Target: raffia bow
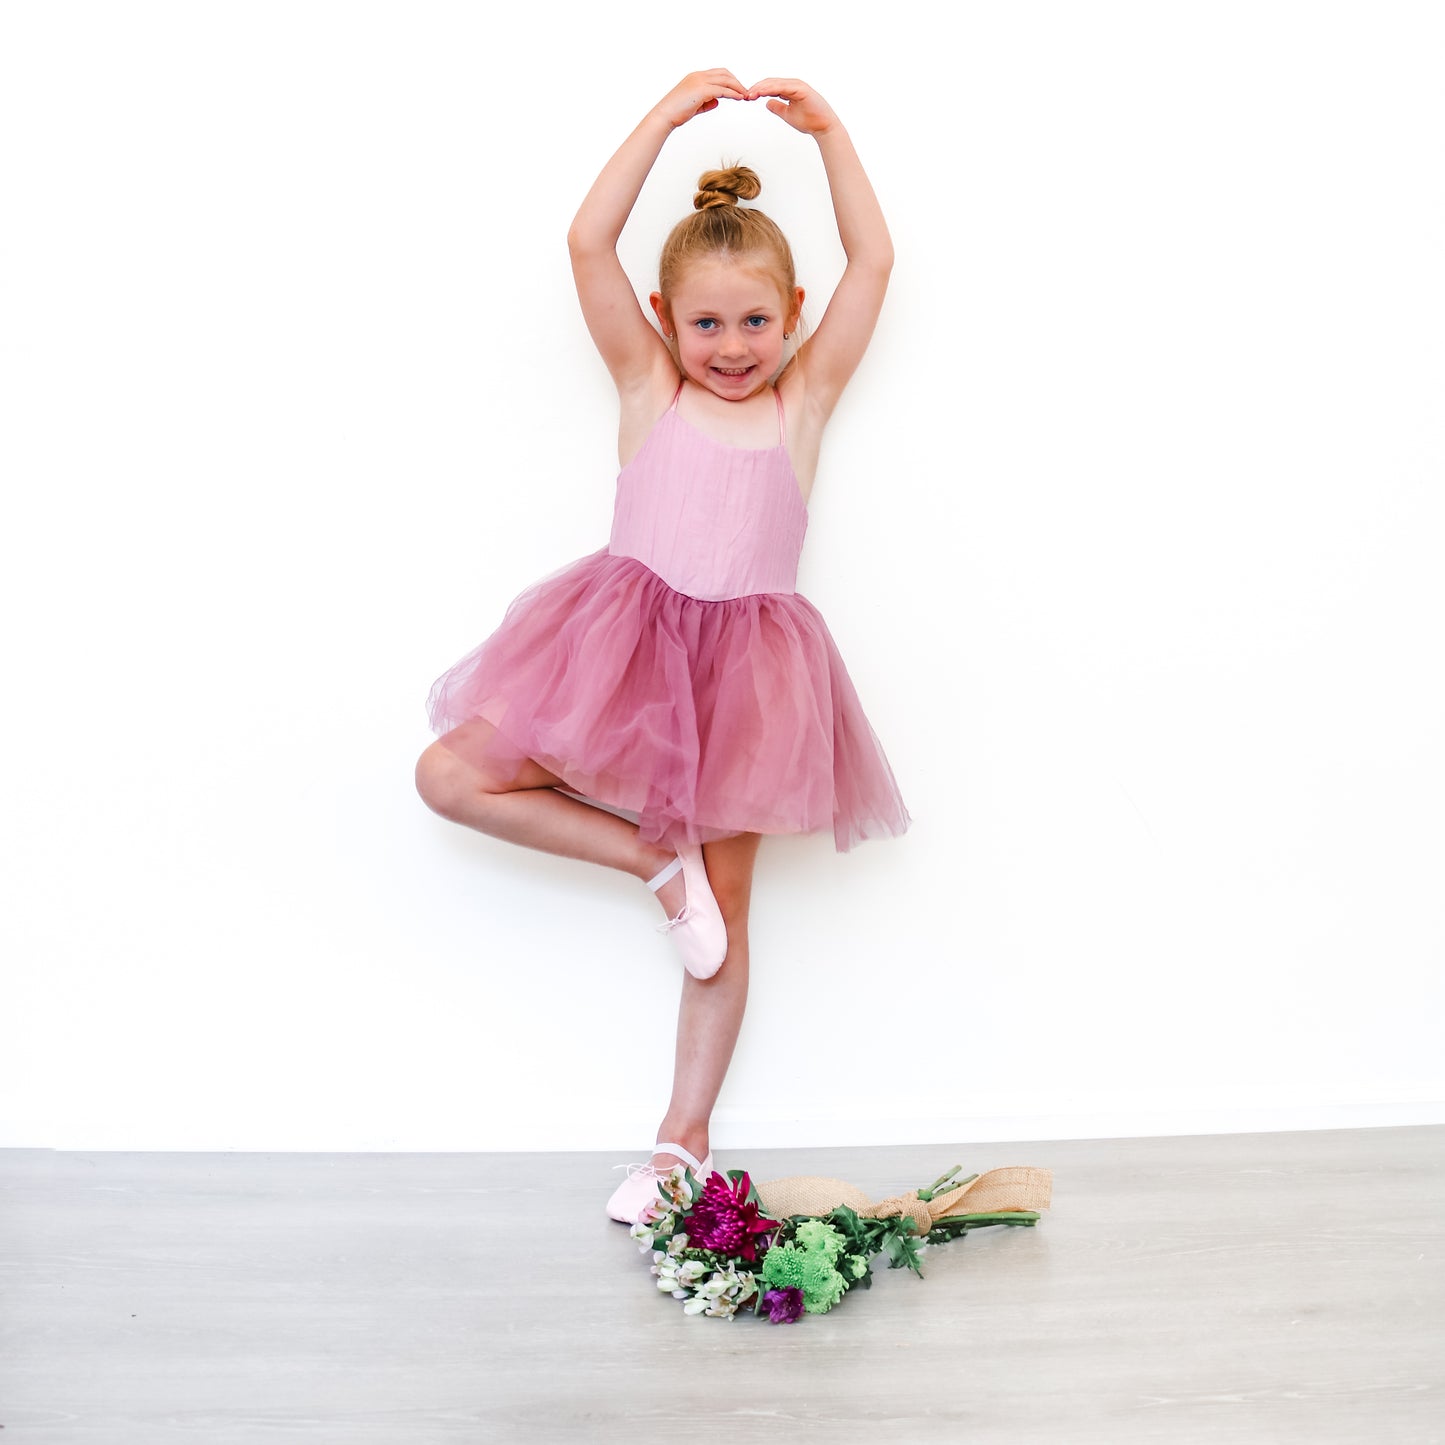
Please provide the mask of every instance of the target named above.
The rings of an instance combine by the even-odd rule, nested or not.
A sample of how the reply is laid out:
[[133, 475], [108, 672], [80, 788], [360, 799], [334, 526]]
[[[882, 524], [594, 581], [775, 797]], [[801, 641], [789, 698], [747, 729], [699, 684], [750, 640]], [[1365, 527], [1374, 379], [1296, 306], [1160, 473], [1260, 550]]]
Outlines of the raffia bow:
[[1042, 1211], [1051, 1204], [1052, 1171], [1018, 1165], [990, 1170], [958, 1186], [937, 1193], [927, 1200], [920, 1199], [918, 1189], [874, 1203], [859, 1189], [840, 1180], [816, 1176], [795, 1176], [755, 1185], [763, 1208], [771, 1218], [784, 1219], [795, 1215], [822, 1216], [843, 1205], [862, 1217], [878, 1219], [906, 1215], [913, 1220], [919, 1234], [927, 1234], [938, 1221], [949, 1216]]

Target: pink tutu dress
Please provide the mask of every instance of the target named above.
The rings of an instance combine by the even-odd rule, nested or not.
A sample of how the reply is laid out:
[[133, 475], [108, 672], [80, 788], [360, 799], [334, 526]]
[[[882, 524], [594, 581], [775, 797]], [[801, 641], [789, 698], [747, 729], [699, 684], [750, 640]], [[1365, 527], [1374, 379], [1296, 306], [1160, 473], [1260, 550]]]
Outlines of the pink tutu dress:
[[610, 545], [528, 589], [514, 601], [497, 631], [437, 680], [428, 699], [432, 727], [441, 734], [480, 718], [496, 730], [476, 757], [477, 741], [463, 734], [443, 740], [460, 755], [511, 776], [529, 758], [562, 779], [570, 791], [637, 815], [643, 838], [659, 843], [704, 842], [742, 832], [789, 833], [831, 828], [839, 852], [866, 838], [901, 834], [910, 822], [891, 771], [821, 615], [794, 589], [808, 515], [787, 453], [779, 398], [780, 442], [775, 448], [739, 449], [705, 436], [677, 413], [678, 394], [619, 476]]

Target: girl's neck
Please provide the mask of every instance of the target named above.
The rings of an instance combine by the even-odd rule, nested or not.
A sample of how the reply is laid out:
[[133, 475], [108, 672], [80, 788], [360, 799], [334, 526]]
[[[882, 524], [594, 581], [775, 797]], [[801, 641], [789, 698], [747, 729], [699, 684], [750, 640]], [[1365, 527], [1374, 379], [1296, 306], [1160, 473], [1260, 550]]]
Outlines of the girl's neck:
[[747, 397], [736, 401], [720, 397], [689, 378], [684, 378], [675, 407], [682, 419], [713, 439], [737, 448], [759, 450], [775, 447], [779, 444], [779, 417], [773, 386], [769, 383]]

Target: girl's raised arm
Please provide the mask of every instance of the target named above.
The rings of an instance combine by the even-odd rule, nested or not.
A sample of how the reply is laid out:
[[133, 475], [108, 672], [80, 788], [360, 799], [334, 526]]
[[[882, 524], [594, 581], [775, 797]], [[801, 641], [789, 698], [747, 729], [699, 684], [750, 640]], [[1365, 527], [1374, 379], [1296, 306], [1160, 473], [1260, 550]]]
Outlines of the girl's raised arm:
[[769, 97], [768, 109], [817, 142], [828, 179], [840, 238], [846, 255], [846, 267], [821, 321], [799, 351], [796, 363], [804, 384], [804, 403], [822, 419], [827, 417], [864, 354], [882, 306], [893, 262], [893, 246], [878, 201], [849, 137], [828, 103], [807, 84], [797, 79], [769, 78], [748, 88], [746, 99]]
[[676, 369], [667, 348], [645, 314], [617, 256], [615, 247], [645, 180], [670, 133], [696, 115], [716, 108], [721, 98], [744, 100], [745, 89], [730, 71], [720, 68], [689, 74], [651, 110], [606, 165], [585, 198], [569, 229], [568, 240], [575, 282], [588, 330], [621, 393], [646, 383], [656, 368]]

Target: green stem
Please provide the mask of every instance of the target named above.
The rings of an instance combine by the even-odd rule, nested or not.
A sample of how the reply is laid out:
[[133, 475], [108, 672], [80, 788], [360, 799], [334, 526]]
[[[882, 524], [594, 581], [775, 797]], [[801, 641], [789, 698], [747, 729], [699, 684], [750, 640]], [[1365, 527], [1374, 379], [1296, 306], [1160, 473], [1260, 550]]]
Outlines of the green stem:
[[947, 1216], [936, 1221], [931, 1233], [946, 1232], [950, 1234], [965, 1232], [970, 1229], [995, 1225], [1031, 1226], [1037, 1222], [1040, 1216], [1037, 1212], [1019, 1211], [1010, 1211], [985, 1214], [968, 1214]]
[[[928, 1201], [946, 1185], [961, 1169], [962, 1165], [956, 1165], [925, 1188], [918, 1191], [918, 1198], [922, 1201]], [[969, 1177], [976, 1178], [979, 1176], [975, 1175]]]

